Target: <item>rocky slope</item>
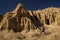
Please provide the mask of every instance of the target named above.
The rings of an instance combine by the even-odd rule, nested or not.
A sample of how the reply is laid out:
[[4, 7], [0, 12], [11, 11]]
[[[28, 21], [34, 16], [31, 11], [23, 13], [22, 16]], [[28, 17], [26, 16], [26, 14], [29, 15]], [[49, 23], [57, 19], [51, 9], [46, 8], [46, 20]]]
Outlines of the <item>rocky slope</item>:
[[[37, 10], [33, 11], [31, 10], [26, 10], [23, 6], [23, 5], [19, 3], [15, 9], [13, 11], [9, 12], [6, 13], [1, 20], [0, 25], [0, 32], [1, 36], [0, 34], [0, 40], [59, 40], [60, 37], [59, 32], [60, 34], [59, 28], [60, 30], [60, 8], [58, 8], [52, 7], [41, 10]], [[42, 33], [41, 34], [41, 32], [42, 32]], [[45, 36], [45, 34], [46, 34], [46, 35]], [[49, 35], [48, 36], [48, 34], [49, 34]], [[55, 39], [55, 37], [56, 37], [56, 38]]]

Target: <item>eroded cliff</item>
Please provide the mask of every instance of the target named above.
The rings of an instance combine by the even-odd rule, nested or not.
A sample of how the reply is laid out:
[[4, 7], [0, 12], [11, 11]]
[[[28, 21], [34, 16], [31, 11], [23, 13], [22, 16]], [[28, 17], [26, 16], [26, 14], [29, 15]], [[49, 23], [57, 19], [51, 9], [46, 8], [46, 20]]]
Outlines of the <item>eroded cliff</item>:
[[[14, 11], [8, 12], [3, 17], [2, 21], [1, 21], [1, 23], [0, 23], [0, 30], [2, 34], [2, 36], [3, 34], [5, 35], [11, 32], [11, 30], [14, 32], [15, 32], [13, 33], [15, 35], [14, 33], [20, 33], [20, 35], [23, 35], [23, 36], [40, 35], [42, 29], [43, 30], [43, 33], [45, 31], [46, 33], [49, 33], [50, 32], [51, 33], [54, 28], [54, 26], [60, 26], [60, 8], [50, 7], [50, 8], [47, 8], [42, 10], [35, 10], [35, 11], [32, 11], [32, 10], [27, 10], [23, 7], [23, 5], [19, 3], [16, 8], [13, 10]], [[7, 38], [9, 35], [6, 38], [6, 40], [9, 40], [9, 39], [7, 39]], [[19, 35], [19, 34], [16, 35], [16, 36]], [[13, 39], [14, 39], [14, 36], [13, 36]], [[3, 36], [5, 38], [5, 36]], [[15, 40], [17, 40], [16, 38]], [[40, 40], [42, 40], [41, 38]], [[50, 37], [50, 36], [47, 36]], [[20, 39], [23, 40], [23, 39]], [[51, 25], [53, 25], [51, 26]], [[45, 27], [43, 28], [43, 27]], [[43, 38], [45, 38], [43, 37]], [[42, 27], [42, 28], [41, 28]], [[55, 27], [56, 28], [56, 27]], [[44, 30], [43, 30], [44, 29]], [[56, 30], [55, 30], [56, 31]], [[12, 33], [11, 33], [12, 34]], [[25, 37], [24, 37], [25, 38]], [[47, 37], [46, 37], [47, 38]], [[12, 40], [12, 39], [11, 39]], [[28, 39], [27, 39], [28, 40]], [[29, 39], [30, 40], [30, 39]], [[33, 40], [33, 39], [32, 40]]]

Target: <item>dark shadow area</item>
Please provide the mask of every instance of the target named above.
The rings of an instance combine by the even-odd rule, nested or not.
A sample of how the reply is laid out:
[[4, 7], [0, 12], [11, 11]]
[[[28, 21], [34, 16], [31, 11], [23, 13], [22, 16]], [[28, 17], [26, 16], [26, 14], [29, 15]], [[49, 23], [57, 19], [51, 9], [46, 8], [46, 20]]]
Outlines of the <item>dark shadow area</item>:
[[2, 13], [1, 15], [0, 13], [0, 23], [2, 21], [3, 17]]
[[50, 23], [49, 24], [49, 19], [46, 19], [46, 24], [49, 25]]
[[41, 32], [40, 35], [43, 31], [45, 35], [46, 34], [44, 24], [40, 22], [40, 20], [36, 17], [38, 16], [32, 15], [34, 16], [30, 16], [31, 21], [36, 27], [37, 28], [42, 31]]
[[[13, 18], [13, 19], [9, 19], [8, 30], [11, 30], [12, 29], [14, 32], [21, 32], [23, 30], [23, 27], [21, 27], [21, 25], [19, 24], [19, 22], [18, 23], [16, 18]], [[18, 21], [19, 21], [19, 20]]]
[[48, 20], [45, 14], [45, 22], [48, 26], [50, 24], [49, 22], [49, 18]]
[[43, 26], [42, 25], [40, 21], [35, 15], [31, 16], [30, 17], [31, 21], [35, 26], [39, 28], [39, 27]]

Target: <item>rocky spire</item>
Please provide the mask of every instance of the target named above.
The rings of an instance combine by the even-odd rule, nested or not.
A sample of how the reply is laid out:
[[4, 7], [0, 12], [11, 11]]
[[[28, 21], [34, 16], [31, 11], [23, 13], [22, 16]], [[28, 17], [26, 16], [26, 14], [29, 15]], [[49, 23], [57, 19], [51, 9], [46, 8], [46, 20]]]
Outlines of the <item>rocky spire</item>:
[[22, 4], [20, 2], [16, 7], [14, 11], [16, 12], [17, 11], [22, 10], [20, 9], [24, 8]]

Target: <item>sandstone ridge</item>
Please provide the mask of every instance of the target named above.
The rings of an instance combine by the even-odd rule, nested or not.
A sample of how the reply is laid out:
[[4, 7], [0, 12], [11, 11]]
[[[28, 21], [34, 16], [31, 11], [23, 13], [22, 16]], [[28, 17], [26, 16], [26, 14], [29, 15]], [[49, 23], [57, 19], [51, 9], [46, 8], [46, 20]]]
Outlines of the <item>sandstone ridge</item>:
[[[2, 31], [1, 33], [3, 33], [3, 34], [7, 32], [11, 32], [11, 29], [14, 33], [18, 33], [18, 32], [25, 36], [28, 35], [31, 36], [31, 35], [40, 34], [41, 33], [41, 30], [45, 29], [46, 32], [52, 32], [52, 29], [57, 28], [53, 26], [60, 26], [60, 8], [55, 8], [55, 7], [46, 8], [41, 10], [35, 10], [35, 11], [32, 11], [32, 10], [26, 10], [21, 3], [18, 4], [17, 7], [12, 11], [11, 12], [8, 12], [5, 15], [3, 15], [3, 18], [1, 19], [1, 22], [0, 22], [0, 31]], [[42, 38], [41, 40], [43, 40]], [[53, 25], [51, 26], [51, 25]], [[42, 29], [41, 28], [42, 27]], [[32, 40], [34, 40], [32, 39]], [[59, 27], [58, 27], [59, 28]], [[41, 29], [41, 30], [40, 30]], [[56, 31], [56, 30], [55, 30]], [[50, 37], [50, 36], [49, 36]], [[46, 37], [47, 38], [47, 37]], [[9, 40], [9, 39], [8, 39]], [[27, 39], [28, 40], [28, 39]]]

